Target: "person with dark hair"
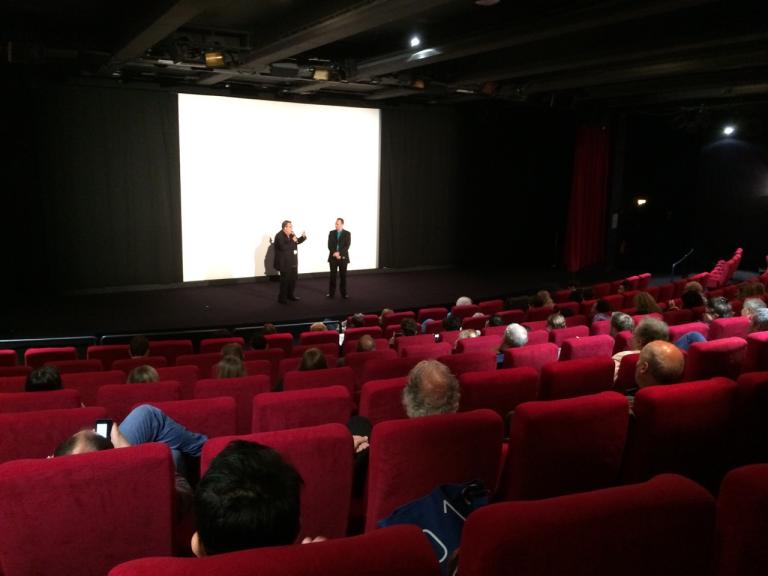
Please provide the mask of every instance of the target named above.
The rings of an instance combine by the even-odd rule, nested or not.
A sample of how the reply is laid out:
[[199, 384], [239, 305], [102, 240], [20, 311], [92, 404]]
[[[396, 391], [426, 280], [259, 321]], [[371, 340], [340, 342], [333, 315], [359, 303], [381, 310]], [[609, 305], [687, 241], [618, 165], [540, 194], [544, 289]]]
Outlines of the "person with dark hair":
[[227, 355], [222, 358], [217, 365], [217, 378], [221, 379], [232, 378], [236, 378], [246, 376], [246, 372], [243, 365], [243, 361], [235, 355]]
[[149, 353], [149, 343], [148, 339], [144, 336], [140, 335], [135, 335], [130, 339], [129, 344], [129, 352], [131, 358], [146, 357]]
[[293, 232], [293, 226], [291, 221], [287, 220], [282, 222], [282, 230], [275, 235], [274, 243], [275, 249], [274, 266], [280, 273], [280, 290], [278, 298], [279, 303], [286, 304], [289, 300], [293, 301], [297, 301], [301, 298], [295, 296], [295, 287], [298, 274], [298, 245], [302, 243], [306, 240], [306, 235], [303, 231], [301, 237], [297, 237]]
[[149, 365], [141, 365], [132, 369], [127, 378], [126, 382], [130, 384], [133, 383], [146, 383], [157, 382], [160, 380], [159, 375], [156, 369]]
[[45, 365], [30, 372], [26, 379], [24, 390], [27, 392], [38, 392], [60, 390], [62, 387], [61, 377], [58, 369], [55, 366]]
[[461, 329], [461, 319], [457, 317], [452, 315], [447, 315], [442, 321], [443, 327], [445, 331], [456, 331]]
[[326, 357], [320, 349], [316, 348], [309, 348], [303, 353], [298, 370], [303, 371], [322, 369], [327, 368], [327, 364]]
[[328, 237], [328, 246], [329, 254], [328, 259], [330, 270], [329, 289], [326, 298], [335, 298], [337, 270], [339, 275], [340, 285], [340, 292], [343, 299], [348, 298], [346, 279], [349, 260], [349, 255], [348, 251], [351, 244], [351, 233], [344, 229], [344, 218], [337, 218], [335, 222], [335, 229], [330, 231]]
[[352, 328], [364, 327], [365, 323], [365, 319], [363, 313], [354, 313], [350, 318], [346, 326]]
[[194, 498], [194, 506], [197, 522], [197, 530], [191, 540], [192, 551], [199, 557], [262, 547], [294, 544], [300, 531], [300, 494], [303, 481], [299, 473], [274, 450], [256, 443], [238, 440], [229, 443], [211, 462], [207, 471], [199, 483]]
[[406, 317], [401, 320], [400, 325], [400, 330], [403, 336], [414, 336], [420, 334], [420, 328], [418, 324], [414, 318]]
[[642, 315], [653, 313], [661, 313], [662, 311], [655, 299], [650, 293], [644, 291], [642, 292], [638, 292], [634, 297], [633, 302], [636, 309], [636, 313]]
[[267, 348], [267, 342], [265, 337], [265, 333], [264, 329], [257, 329], [251, 336], [249, 342], [250, 348], [254, 350], [262, 350]]
[[592, 322], [610, 320], [612, 318], [610, 305], [607, 301], [603, 299], [599, 299], [593, 304], [592, 311]]

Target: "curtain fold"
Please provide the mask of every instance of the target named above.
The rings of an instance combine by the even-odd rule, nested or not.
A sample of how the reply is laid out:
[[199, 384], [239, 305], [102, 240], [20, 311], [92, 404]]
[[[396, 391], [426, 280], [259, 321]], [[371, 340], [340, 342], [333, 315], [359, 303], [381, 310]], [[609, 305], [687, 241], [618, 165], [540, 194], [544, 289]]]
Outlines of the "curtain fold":
[[605, 249], [606, 215], [610, 152], [610, 136], [607, 128], [600, 126], [581, 126], [578, 130], [575, 148], [573, 174], [565, 243], [564, 248], [564, 258], [566, 269], [571, 273], [603, 261]]

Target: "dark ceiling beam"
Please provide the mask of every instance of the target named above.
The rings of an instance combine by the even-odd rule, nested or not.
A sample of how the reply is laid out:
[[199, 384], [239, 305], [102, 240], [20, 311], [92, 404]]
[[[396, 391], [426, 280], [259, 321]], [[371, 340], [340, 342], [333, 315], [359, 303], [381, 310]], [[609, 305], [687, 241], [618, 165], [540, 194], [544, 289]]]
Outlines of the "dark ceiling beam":
[[299, 87], [288, 90], [291, 94], [310, 94], [319, 92], [323, 90], [336, 90], [348, 93], [362, 93], [373, 92], [381, 89], [379, 85], [331, 81], [309, 81], [309, 83]]
[[715, 86], [685, 89], [681, 87], [675, 89], [667, 88], [655, 93], [639, 93], [611, 98], [601, 97], [594, 97], [578, 98], [577, 101], [583, 103], [598, 103], [602, 106], [613, 108], [627, 108], [631, 109], [656, 105], [677, 104], [684, 102], [691, 102], [700, 103], [704, 101], [722, 100], [729, 101], [768, 97], [768, 81], [761, 81], [729, 86], [730, 87]]
[[768, 48], [756, 48], [756, 49], [734, 52], [703, 58], [694, 56], [656, 63], [642, 63], [632, 66], [618, 66], [613, 68], [596, 70], [565, 75], [526, 83], [522, 88], [523, 93], [528, 95], [546, 92], [553, 92], [626, 82], [711, 72], [719, 72], [756, 67], [768, 63]]
[[416, 52], [412, 50], [402, 51], [358, 62], [356, 73], [349, 79], [357, 80], [365, 79], [474, 55], [527, 44], [578, 32], [582, 32], [652, 16], [657, 16], [712, 2], [716, 0], [664, 0], [659, 2], [622, 3], [608, 2], [590, 9], [585, 9], [569, 12], [557, 17], [549, 17], [517, 27], [497, 31], [493, 33], [484, 32], [441, 45], [433, 46]]
[[[255, 49], [239, 68], [256, 71], [270, 64], [381, 26], [389, 22], [408, 18], [414, 15], [456, 1], [452, 0], [374, 0], [359, 4], [347, 10], [287, 35], [267, 45]], [[200, 81], [200, 85], [212, 85], [225, 80], [225, 75], [206, 78]]]
[[476, 72], [461, 77], [450, 83], [454, 86], [464, 86], [481, 84], [485, 82], [508, 80], [562, 72], [566, 71], [570, 72], [627, 63], [667, 60], [698, 53], [703, 57], [710, 57], [701, 53], [747, 45], [764, 44], [768, 41], [768, 33], [762, 33], [732, 37], [718, 38], [713, 40], [669, 46], [653, 49], [611, 54], [607, 56], [590, 57], [586, 55], [573, 55], [569, 58], [559, 58], [550, 61], [507, 65], [499, 68]]
[[226, 4], [230, 0], [175, 0], [162, 13], [140, 30], [134, 32], [132, 36], [114, 53], [107, 68], [125, 61], [141, 57], [150, 48], [174, 32], [195, 17], [209, 9], [213, 9]]

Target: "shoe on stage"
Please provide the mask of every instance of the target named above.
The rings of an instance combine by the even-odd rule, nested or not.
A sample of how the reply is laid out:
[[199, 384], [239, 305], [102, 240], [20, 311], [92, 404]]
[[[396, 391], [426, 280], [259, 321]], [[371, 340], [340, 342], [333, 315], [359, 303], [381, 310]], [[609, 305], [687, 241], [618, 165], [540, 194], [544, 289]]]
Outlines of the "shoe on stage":
[[302, 298], [294, 296], [290, 296], [288, 299], [289, 300], [294, 301], [298, 301]]

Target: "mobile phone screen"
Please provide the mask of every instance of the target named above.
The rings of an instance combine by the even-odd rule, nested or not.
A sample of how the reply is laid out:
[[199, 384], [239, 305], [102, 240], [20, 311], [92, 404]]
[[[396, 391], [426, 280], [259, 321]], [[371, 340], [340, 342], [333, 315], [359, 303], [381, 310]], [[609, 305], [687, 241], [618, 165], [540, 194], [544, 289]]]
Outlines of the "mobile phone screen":
[[108, 439], [110, 436], [112, 424], [112, 420], [97, 420], [95, 428], [96, 433], [101, 436]]

